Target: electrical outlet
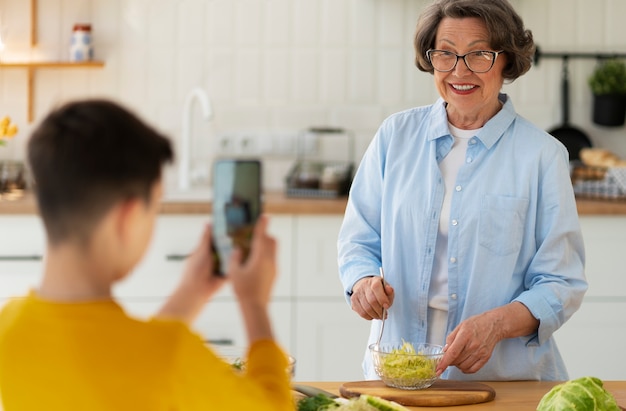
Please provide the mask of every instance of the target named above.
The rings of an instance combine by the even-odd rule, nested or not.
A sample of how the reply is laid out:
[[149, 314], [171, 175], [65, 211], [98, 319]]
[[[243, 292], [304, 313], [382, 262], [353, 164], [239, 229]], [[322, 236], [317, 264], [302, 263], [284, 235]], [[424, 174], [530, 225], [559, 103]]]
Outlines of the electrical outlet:
[[231, 133], [227, 134], [224, 134], [217, 137], [217, 153], [223, 155], [228, 155], [233, 153], [234, 151], [235, 136]]
[[258, 152], [257, 135], [250, 133], [242, 133], [237, 140], [237, 152], [238, 154], [254, 156], [259, 154]]
[[279, 155], [288, 156], [292, 156], [297, 154], [297, 136], [292, 133], [275, 133], [272, 138], [275, 154]]

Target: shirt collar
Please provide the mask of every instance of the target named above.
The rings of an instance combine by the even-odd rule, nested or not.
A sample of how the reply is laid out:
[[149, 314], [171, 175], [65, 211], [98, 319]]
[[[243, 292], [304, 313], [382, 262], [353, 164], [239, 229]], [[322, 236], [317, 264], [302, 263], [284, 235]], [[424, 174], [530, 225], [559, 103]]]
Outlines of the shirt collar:
[[[516, 113], [512, 102], [508, 95], [501, 93], [498, 98], [503, 104], [502, 109], [486, 123], [476, 136], [487, 148], [491, 148], [500, 138], [515, 119]], [[428, 140], [433, 140], [450, 135], [448, 124], [447, 114], [445, 109], [446, 103], [441, 97], [433, 106], [433, 113], [432, 132]]]

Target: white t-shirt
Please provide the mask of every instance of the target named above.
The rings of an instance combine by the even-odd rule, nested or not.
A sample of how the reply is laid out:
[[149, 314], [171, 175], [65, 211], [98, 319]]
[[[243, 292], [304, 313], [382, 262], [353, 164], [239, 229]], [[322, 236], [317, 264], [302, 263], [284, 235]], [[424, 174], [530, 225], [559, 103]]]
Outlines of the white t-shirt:
[[[441, 161], [439, 165], [444, 181], [445, 192], [439, 222], [439, 230], [436, 243], [434, 262], [429, 291], [429, 308], [448, 312], [448, 235], [451, 201], [458, 172], [460, 168], [465, 162], [465, 157], [469, 140], [477, 134], [480, 129], [470, 130], [459, 129], [449, 123], [449, 128], [454, 140], [453, 146], [447, 156]], [[428, 329], [428, 340], [433, 343], [442, 344], [445, 337], [445, 333], [447, 317], [447, 312], [446, 315], [439, 314], [433, 315], [429, 322]]]

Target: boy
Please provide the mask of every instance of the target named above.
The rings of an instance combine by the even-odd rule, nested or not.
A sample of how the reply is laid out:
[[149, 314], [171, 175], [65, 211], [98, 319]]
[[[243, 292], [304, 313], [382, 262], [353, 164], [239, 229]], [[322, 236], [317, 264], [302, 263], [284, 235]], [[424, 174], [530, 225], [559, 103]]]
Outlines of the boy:
[[255, 229], [250, 257], [243, 263], [239, 249], [232, 254], [228, 272], [244, 318], [250, 346], [246, 374], [237, 374], [230, 365], [219, 359], [188, 326], [209, 299], [227, 280], [212, 275], [210, 228], [205, 228], [201, 241], [187, 262], [181, 283], [153, 320], [141, 321], [128, 317], [112, 297], [112, 284], [125, 278], [141, 258], [148, 245], [158, 211], [161, 192], [161, 168], [173, 158], [170, 142], [117, 104], [102, 100], [88, 100], [67, 104], [50, 113], [33, 133], [28, 145], [28, 158], [34, 175], [37, 201], [47, 234], [47, 246], [42, 283], [26, 297], [9, 302], [0, 313], [0, 393], [5, 411], [52, 410], [293, 410], [286, 357], [274, 340], [267, 309], [276, 270], [276, 243], [267, 235], [267, 218], [261, 218]]

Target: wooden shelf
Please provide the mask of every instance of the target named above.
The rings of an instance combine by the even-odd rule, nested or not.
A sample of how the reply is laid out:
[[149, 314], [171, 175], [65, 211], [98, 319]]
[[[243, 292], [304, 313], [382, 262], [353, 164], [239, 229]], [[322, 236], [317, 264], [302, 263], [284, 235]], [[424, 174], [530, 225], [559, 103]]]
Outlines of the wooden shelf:
[[95, 61], [90, 61], [73, 62], [65, 61], [43, 61], [21, 62], [4, 62], [0, 61], [0, 67], [13, 68], [30, 68], [34, 69], [41, 68], [80, 68], [103, 67], [105, 62], [101, 61]]

